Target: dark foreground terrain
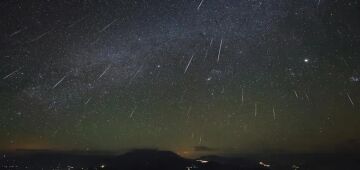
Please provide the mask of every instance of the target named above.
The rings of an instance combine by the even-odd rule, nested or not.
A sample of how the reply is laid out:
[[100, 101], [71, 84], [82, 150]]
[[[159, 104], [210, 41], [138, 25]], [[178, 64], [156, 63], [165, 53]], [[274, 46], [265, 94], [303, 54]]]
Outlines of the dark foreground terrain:
[[19, 151], [15, 153], [2, 153], [0, 161], [0, 169], [24, 169], [45, 170], [52, 169], [63, 170], [87, 169], [91, 170], [100, 169], [140, 170], [245, 170], [278, 169], [291, 169], [295, 170], [299, 169], [325, 169], [329, 170], [334, 169], [360, 169], [360, 155], [351, 154], [353, 155], [345, 154], [339, 155], [329, 154], [279, 155], [245, 155], [228, 157], [212, 156], [206, 156], [195, 159], [186, 159], [172, 152], [167, 151], [149, 150], [136, 150], [120, 155], [115, 155], [100, 153], [86, 153], [38, 151]]

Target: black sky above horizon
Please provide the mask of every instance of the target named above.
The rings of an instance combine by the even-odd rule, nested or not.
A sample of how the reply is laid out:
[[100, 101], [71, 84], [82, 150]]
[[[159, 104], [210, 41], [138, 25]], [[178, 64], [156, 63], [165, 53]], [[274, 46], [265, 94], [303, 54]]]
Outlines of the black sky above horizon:
[[36, 149], [121, 150], [135, 148], [154, 148], [167, 149], [185, 154], [204, 152], [230, 153], [237, 152], [250, 153], [279, 152], [340, 152], [359, 151], [360, 140], [358, 136], [360, 127], [359, 98], [360, 10], [358, 1], [306, 0], [302, 1], [282, 0], [143, 0], [101, 1], [93, 0], [61, 1], [13, 1], [8, 0], [0, 2], [0, 79], [0, 149]]

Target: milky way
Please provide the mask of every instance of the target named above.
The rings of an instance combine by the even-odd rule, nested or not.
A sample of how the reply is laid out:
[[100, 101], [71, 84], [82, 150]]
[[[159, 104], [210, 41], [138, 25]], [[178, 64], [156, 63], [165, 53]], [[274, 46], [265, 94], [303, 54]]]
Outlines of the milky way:
[[326, 152], [360, 150], [360, 117], [359, 108], [360, 18], [359, 1], [275, 0], [140, 0], [105, 1], [85, 0], [55, 2], [49, 1], [31, 2], [6, 0], [0, 3], [0, 58], [0, 128], [0, 149], [14, 149], [105, 150], [118, 151], [136, 148], [156, 148], [173, 150], [179, 153], [190, 154], [213, 152], [222, 153], [283, 152]]

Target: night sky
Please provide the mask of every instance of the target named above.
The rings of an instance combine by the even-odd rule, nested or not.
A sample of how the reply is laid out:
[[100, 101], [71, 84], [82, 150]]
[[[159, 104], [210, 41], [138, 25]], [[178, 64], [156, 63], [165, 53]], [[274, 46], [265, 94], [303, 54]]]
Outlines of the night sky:
[[155, 148], [173, 151], [183, 155], [233, 153], [278, 153], [359, 152], [360, 146], [360, 2], [356, 0], [181, 0], [120, 0], [116, 1], [88, 0], [41, 1], [1, 0], [0, 5], [0, 150], [33, 149], [100, 151], [120, 151], [138, 148]]

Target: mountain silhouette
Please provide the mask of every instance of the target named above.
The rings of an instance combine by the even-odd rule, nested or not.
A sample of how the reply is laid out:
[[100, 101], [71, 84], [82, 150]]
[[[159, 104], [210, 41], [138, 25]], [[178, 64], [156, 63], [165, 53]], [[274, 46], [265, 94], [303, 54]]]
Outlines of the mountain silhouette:
[[[215, 160], [214, 157], [208, 157], [210, 158], [207, 163], [196, 160], [183, 158], [178, 155], [174, 153], [169, 151], [149, 150], [135, 150], [122, 155], [117, 157], [106, 162], [106, 166], [104, 165], [103, 169], [107, 169], [136, 170], [237, 170], [241, 169], [245, 170], [249, 170], [266, 169], [259, 165], [249, 161], [242, 161], [243, 164], [239, 165], [239, 163], [230, 163], [231, 160], [225, 161], [217, 161], [220, 160], [227, 160], [224, 158], [218, 157], [217, 156]], [[202, 160], [206, 160], [207, 157], [204, 156]]]
[[255, 161], [239, 158], [231, 158], [216, 156], [205, 156], [198, 159], [190, 159], [184, 158], [170, 151], [164, 151], [149, 149], [140, 149], [138, 150], [134, 150], [121, 155], [109, 154], [105, 152], [81, 152], [73, 151], [67, 152], [43, 150], [19, 150], [13, 153], [4, 153], [2, 158], [0, 160], [0, 169], [26, 169], [30, 170], [47, 169], [65, 169], [78, 170], [82, 169], [95, 170], [105, 169], [103, 170], [254, 170], [267, 169]]

